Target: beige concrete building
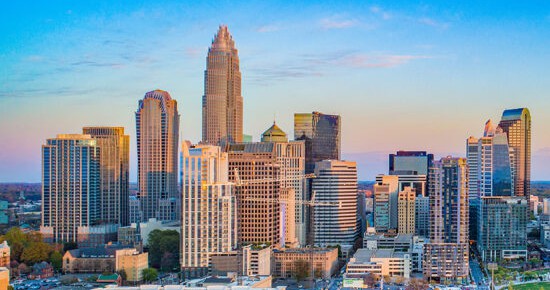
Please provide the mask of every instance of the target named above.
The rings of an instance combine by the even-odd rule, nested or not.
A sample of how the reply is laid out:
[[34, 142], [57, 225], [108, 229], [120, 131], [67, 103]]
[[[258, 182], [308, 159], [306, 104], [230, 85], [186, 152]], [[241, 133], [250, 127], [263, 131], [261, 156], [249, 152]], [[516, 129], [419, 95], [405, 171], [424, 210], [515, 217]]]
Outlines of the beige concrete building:
[[297, 261], [304, 261], [308, 264], [308, 268], [311, 272], [311, 265], [313, 265], [313, 272], [316, 277], [323, 278], [327, 278], [331, 277], [337, 269], [338, 265], [338, 248], [297, 248], [295, 249], [289, 249], [273, 250], [274, 268], [274, 277], [291, 278], [296, 272]]
[[375, 250], [363, 249], [359, 249], [351, 259], [347, 265], [346, 272], [346, 276], [356, 277], [364, 275], [369, 273], [374, 275], [377, 277], [383, 277], [387, 276], [392, 277], [397, 277], [410, 278], [411, 266], [411, 258], [409, 252], [396, 252], [392, 249], [379, 249]]
[[148, 253], [141, 253], [133, 248], [131, 249], [125, 249], [117, 250], [115, 256], [115, 265], [116, 271], [125, 271], [126, 275], [126, 280], [130, 282], [139, 282], [143, 280], [142, 271], [148, 267]]
[[168, 91], [156, 90], [145, 94], [144, 98], [139, 101], [139, 107], [135, 114], [136, 118], [136, 126], [138, 169], [138, 193], [141, 209], [141, 221], [147, 221], [151, 218], [155, 218], [160, 221], [170, 221], [179, 220], [180, 207], [178, 189], [178, 157], [179, 117], [176, 100], [172, 99]]
[[415, 234], [415, 201], [416, 193], [415, 189], [409, 187], [405, 187], [403, 191], [399, 192], [398, 197], [398, 232], [401, 234]]
[[353, 245], [359, 236], [360, 228], [360, 223], [358, 214], [357, 195], [357, 168], [355, 162], [334, 160], [324, 160], [316, 163], [315, 170], [315, 177], [312, 181], [312, 190], [315, 202], [321, 202], [334, 203], [334, 206], [318, 205], [313, 205], [313, 241], [315, 246], [323, 247], [337, 245]]
[[83, 127], [83, 134], [88, 134], [97, 141], [97, 144], [100, 148], [100, 173], [101, 177], [100, 214], [101, 223], [114, 224], [121, 226], [125, 226], [129, 225], [129, 145], [129, 135], [124, 135], [124, 127]]
[[207, 144], [218, 145], [221, 143], [238, 143], [242, 142], [243, 134], [243, 98], [241, 94], [241, 73], [239, 67], [239, 62], [238, 51], [235, 46], [235, 43], [227, 27], [228, 26], [221, 25], [209, 49], [207, 59], [207, 64], [204, 76], [204, 87], [205, 91], [202, 101], [202, 141]]
[[272, 269], [271, 265], [272, 261], [272, 247], [264, 245], [247, 245], [242, 248], [242, 263], [243, 269], [242, 274], [246, 276], [263, 275], [272, 275]]
[[9, 267], [10, 265], [10, 260], [11, 250], [6, 240], [4, 242], [0, 244], [0, 267]]
[[182, 196], [181, 267], [186, 277], [198, 277], [206, 275], [211, 268], [211, 255], [228, 252], [237, 249], [237, 228], [236, 205], [233, 187], [228, 180], [228, 154], [221, 151], [221, 147], [210, 145], [202, 145], [190, 146], [184, 141], [182, 148]]
[[0, 289], [8, 289], [8, 285], [10, 285], [10, 273], [9, 268], [5, 267], [0, 267]]
[[[302, 207], [296, 206], [292, 209], [288, 207], [289, 203], [284, 200], [285, 195], [281, 191], [293, 189], [297, 203], [303, 199], [304, 176], [304, 143], [300, 141], [291, 141], [289, 142], [265, 142], [234, 144], [228, 145], [229, 163], [229, 180], [237, 184], [236, 191], [238, 208], [237, 213], [239, 224], [239, 242], [257, 244], [268, 243], [276, 247], [284, 246], [289, 240], [291, 245], [297, 236], [305, 238], [305, 234], [300, 229], [304, 229]], [[296, 211], [295, 220], [300, 221], [300, 225], [294, 234], [282, 230], [287, 215], [281, 213], [287, 209]]]

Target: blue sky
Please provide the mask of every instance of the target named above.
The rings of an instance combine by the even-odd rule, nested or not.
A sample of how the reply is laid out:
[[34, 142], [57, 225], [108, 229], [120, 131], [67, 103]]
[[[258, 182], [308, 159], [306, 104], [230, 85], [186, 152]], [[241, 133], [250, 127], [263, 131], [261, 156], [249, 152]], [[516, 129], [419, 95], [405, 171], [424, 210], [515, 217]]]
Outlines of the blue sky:
[[59, 133], [77, 133], [86, 125], [124, 126], [132, 139], [131, 177], [136, 180], [134, 114], [138, 101], [146, 92], [157, 88], [167, 90], [178, 100], [183, 139], [199, 141], [201, 126], [201, 101], [206, 52], [219, 24], [228, 24], [239, 51], [243, 81], [245, 131], [257, 138], [275, 119], [286, 132], [292, 135], [292, 113], [318, 111], [343, 115], [343, 156], [359, 162], [361, 179], [372, 180], [375, 174], [387, 171], [387, 154], [400, 149], [427, 150], [439, 156], [450, 154], [464, 156], [466, 137], [481, 135], [485, 121], [490, 118], [498, 122], [503, 108], [529, 107], [533, 117], [533, 180], [550, 180], [550, 130], [550, 2], [469, 1], [428, 1], [413, 3], [409, 1], [327, 1], [323, 2], [291, 1], [209, 1], [78, 1], [11, 1], [3, 4], [0, 16], [0, 181], [40, 181], [40, 147], [47, 139]]

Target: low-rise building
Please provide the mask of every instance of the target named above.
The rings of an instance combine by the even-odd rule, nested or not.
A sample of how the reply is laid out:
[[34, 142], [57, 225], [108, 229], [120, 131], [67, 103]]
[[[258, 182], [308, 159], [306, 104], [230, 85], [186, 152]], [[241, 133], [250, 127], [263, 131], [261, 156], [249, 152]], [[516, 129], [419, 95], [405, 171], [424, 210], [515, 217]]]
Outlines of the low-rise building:
[[242, 263], [243, 267], [243, 271], [242, 274], [246, 276], [263, 275], [271, 275], [271, 267], [272, 247], [265, 245], [248, 245], [242, 248], [243, 255], [243, 259]]
[[292, 249], [273, 250], [274, 264], [274, 277], [290, 278], [296, 273], [297, 261], [304, 261], [310, 265], [313, 264], [313, 273], [320, 278], [329, 278], [337, 270], [338, 264], [338, 248], [296, 248]]
[[413, 234], [387, 234], [389, 233], [381, 234], [377, 234], [374, 230], [369, 229], [365, 234], [363, 240], [363, 248], [372, 250], [379, 249], [392, 249], [398, 252], [410, 252], [412, 248], [413, 242]]
[[94, 273], [115, 272], [116, 268], [116, 251], [125, 248], [124, 246], [116, 244], [113, 244], [102, 247], [94, 248], [86, 248], [70, 250], [65, 253], [63, 257], [63, 264], [62, 268], [65, 273]]
[[32, 267], [32, 271], [29, 275], [30, 280], [31, 279], [43, 279], [51, 277], [54, 275], [54, 270], [51, 264], [50, 264], [46, 262], [39, 262], [41, 263], [34, 264]]
[[10, 265], [10, 248], [6, 240], [4, 242], [0, 244], [0, 267], [9, 267]]
[[10, 275], [9, 268], [5, 267], [0, 267], [0, 289], [8, 289], [8, 285], [10, 284]]
[[359, 249], [347, 264], [346, 273], [346, 277], [350, 277], [359, 278], [368, 275], [373, 275], [376, 277], [383, 277], [387, 276], [392, 277], [398, 277], [409, 278], [411, 270], [411, 258], [409, 253], [397, 252], [390, 249], [377, 249], [373, 250], [365, 249]]
[[139, 282], [143, 280], [142, 271], [148, 267], [148, 253], [141, 253], [134, 248], [129, 249], [125, 249], [117, 250], [115, 254], [115, 267], [116, 271], [124, 271], [126, 274], [126, 280], [130, 282]]

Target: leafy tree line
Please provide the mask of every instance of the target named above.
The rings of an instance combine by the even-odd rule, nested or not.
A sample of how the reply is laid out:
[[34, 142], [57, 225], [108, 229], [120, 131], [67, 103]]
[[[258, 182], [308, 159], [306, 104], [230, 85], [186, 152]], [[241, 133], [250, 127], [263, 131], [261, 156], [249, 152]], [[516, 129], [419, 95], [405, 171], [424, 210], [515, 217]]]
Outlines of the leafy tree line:
[[148, 237], [148, 244], [149, 262], [151, 267], [165, 271], [178, 271], [180, 266], [179, 264], [180, 246], [180, 236], [178, 232], [174, 230], [152, 230]]
[[40, 262], [46, 261], [51, 263], [55, 270], [60, 270], [62, 266], [62, 255], [60, 251], [60, 246], [54, 247], [44, 242], [43, 243], [42, 235], [38, 232], [23, 233], [18, 227], [13, 227], [4, 235], [0, 237], [0, 243], [6, 241], [10, 247], [11, 253], [10, 252], [11, 268], [19, 268], [25, 272], [28, 267]]

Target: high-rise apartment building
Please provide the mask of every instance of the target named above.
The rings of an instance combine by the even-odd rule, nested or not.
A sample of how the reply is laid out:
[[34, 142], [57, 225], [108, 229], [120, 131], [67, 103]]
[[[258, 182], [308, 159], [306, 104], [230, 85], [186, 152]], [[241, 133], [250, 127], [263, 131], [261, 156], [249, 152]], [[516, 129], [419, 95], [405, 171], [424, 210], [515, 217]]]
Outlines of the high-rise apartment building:
[[239, 67], [239, 58], [235, 43], [227, 27], [222, 25], [213, 39], [212, 44], [208, 51], [204, 85], [204, 95], [202, 101], [202, 140], [204, 143], [216, 145], [223, 143], [243, 142], [243, 98], [241, 94], [241, 75]]
[[415, 204], [416, 194], [415, 190], [407, 186], [404, 190], [399, 192], [398, 197], [398, 234], [415, 234]]
[[313, 241], [314, 245], [324, 247], [332, 245], [353, 245], [359, 234], [357, 202], [357, 171], [356, 162], [331, 160], [317, 162], [314, 170], [316, 178], [312, 182], [312, 191], [315, 197], [314, 202], [327, 202], [338, 204], [337, 206], [325, 206], [313, 205]]
[[83, 127], [83, 134], [88, 134], [95, 140], [100, 149], [100, 171], [101, 179], [100, 212], [99, 221], [103, 223], [116, 224], [120, 226], [128, 226], [129, 224], [129, 136], [124, 134], [124, 127]]
[[181, 267], [186, 277], [199, 277], [207, 274], [211, 266], [211, 256], [236, 249], [237, 243], [237, 225], [235, 197], [233, 193], [233, 185], [229, 183], [228, 170], [228, 154], [223, 152], [219, 146], [203, 145], [189, 146], [185, 141], [182, 146], [181, 172], [182, 190], [181, 255]]
[[306, 173], [313, 173], [317, 162], [324, 160], [341, 160], [341, 119], [339, 115], [330, 115], [316, 112], [310, 113], [294, 113], [294, 140], [304, 140], [306, 149]]
[[428, 279], [443, 282], [466, 282], [469, 273], [468, 230], [468, 215], [467, 164], [466, 159], [447, 157], [435, 162], [430, 169], [430, 212], [431, 227], [430, 232], [430, 242], [424, 246], [423, 274]]
[[479, 216], [477, 245], [483, 261], [496, 261], [504, 259], [510, 260], [518, 258], [527, 259], [527, 229], [529, 206], [527, 200], [523, 197], [498, 197], [481, 197], [481, 208]]
[[[298, 238], [303, 245], [305, 241], [305, 227], [303, 213], [297, 205], [292, 209], [292, 204], [287, 201], [290, 196], [294, 195], [297, 204], [301, 204], [303, 196], [304, 178], [304, 141], [295, 141], [273, 140], [273, 136], [285, 134], [273, 126], [264, 133], [262, 138], [265, 142], [246, 143], [232, 144], [228, 146], [229, 162], [229, 181], [239, 184], [236, 191], [238, 206], [237, 214], [239, 222], [239, 243], [269, 243], [275, 247], [283, 246]], [[296, 232], [292, 237], [288, 230], [283, 230], [285, 225], [290, 223], [284, 220], [293, 216], [281, 212], [295, 210]], [[292, 189], [293, 193], [285, 192]]]
[[508, 137], [508, 146], [513, 149], [512, 159], [514, 178], [514, 196], [525, 196], [529, 199], [530, 193], [531, 161], [531, 116], [529, 110], [526, 108], [519, 108], [517, 109], [510, 109], [503, 112], [499, 126]]
[[40, 230], [45, 240], [52, 243], [77, 242], [80, 230], [84, 227], [90, 227], [98, 224], [101, 212], [100, 207], [101, 188], [100, 149], [96, 140], [89, 135], [71, 134], [59, 134], [56, 138], [48, 139], [46, 144], [42, 146], [42, 224]]
[[376, 178], [376, 182], [373, 187], [374, 201], [374, 225], [377, 232], [386, 232], [392, 229], [397, 229], [398, 209], [399, 177], [395, 175], [378, 175]]
[[144, 99], [140, 100], [136, 116], [137, 151], [138, 161], [138, 196], [140, 200], [142, 222], [154, 218], [161, 221], [173, 221], [178, 220], [179, 209], [179, 201], [177, 173], [177, 163], [179, 128], [179, 117], [176, 100], [172, 99], [168, 91], [156, 90], [145, 94]]

